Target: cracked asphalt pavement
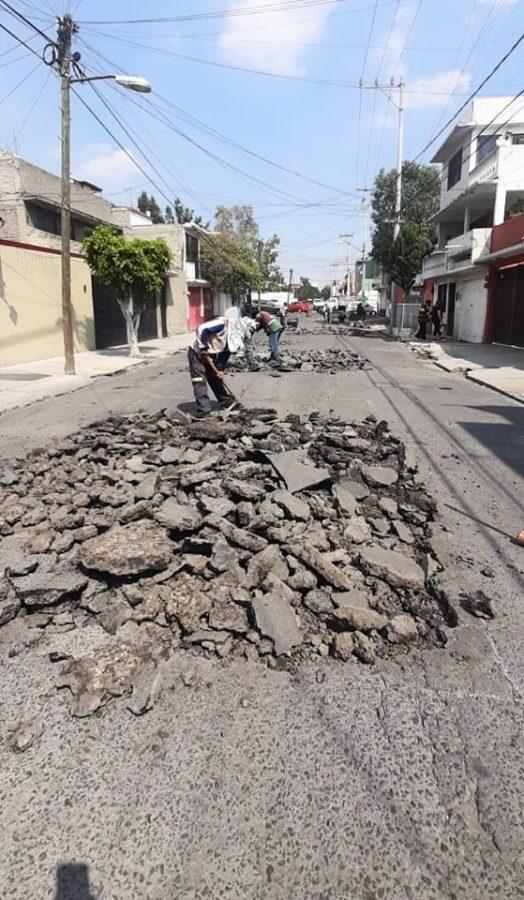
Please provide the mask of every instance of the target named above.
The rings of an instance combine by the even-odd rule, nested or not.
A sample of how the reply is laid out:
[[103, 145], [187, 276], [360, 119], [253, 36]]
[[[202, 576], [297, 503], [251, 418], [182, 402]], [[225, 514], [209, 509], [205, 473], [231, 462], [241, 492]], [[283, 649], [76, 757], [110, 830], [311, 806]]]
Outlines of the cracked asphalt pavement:
[[[23, 716], [44, 718], [41, 743], [18, 755], [0, 741], [1, 791], [0, 816], [1, 898], [151, 900], [228, 897], [237, 900], [406, 900], [510, 900], [524, 896], [523, 721], [524, 550], [511, 541], [524, 524], [524, 407], [457, 376], [443, 373], [385, 338], [311, 335], [285, 337], [293, 347], [355, 349], [371, 360], [371, 369], [334, 375], [236, 376], [235, 385], [247, 405], [275, 405], [281, 413], [334, 409], [345, 416], [386, 418], [418, 460], [421, 472], [441, 511], [434, 539], [449, 556], [449, 589], [466, 584], [492, 595], [497, 618], [489, 622], [474, 619], [459, 608], [459, 627], [449, 632], [448, 648], [414, 652], [376, 666], [315, 664], [284, 673], [246, 664], [226, 665], [179, 656], [170, 665], [167, 690], [151, 712], [135, 720], [121, 703], [111, 703], [98, 718], [71, 719], [65, 697], [55, 691], [49, 657], [53, 639], [16, 654], [0, 635], [2, 736]], [[97, 380], [91, 387], [0, 416], [0, 458], [20, 454], [113, 413], [187, 405], [191, 391], [183, 354], [115, 377]]]

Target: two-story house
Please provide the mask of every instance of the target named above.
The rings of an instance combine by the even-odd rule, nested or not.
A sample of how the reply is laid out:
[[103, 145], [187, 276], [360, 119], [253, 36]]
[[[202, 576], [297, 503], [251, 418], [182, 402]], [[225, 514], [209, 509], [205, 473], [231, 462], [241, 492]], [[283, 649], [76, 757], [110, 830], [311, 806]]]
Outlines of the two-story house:
[[504, 222], [524, 198], [524, 102], [507, 97], [492, 97], [474, 100], [468, 110], [465, 119], [454, 127], [433, 157], [432, 162], [441, 164], [441, 191], [439, 212], [433, 217], [438, 233], [438, 241], [434, 252], [424, 260], [422, 274], [425, 296], [433, 295], [434, 301], [440, 300], [445, 312], [444, 321], [447, 334], [463, 341], [481, 342], [486, 339], [487, 283], [492, 227]]
[[[0, 149], [0, 366], [61, 355], [63, 351], [61, 308], [61, 178]], [[99, 224], [111, 225], [126, 235], [149, 239], [162, 236], [172, 249], [173, 260], [164, 291], [155, 303], [149, 303], [141, 318], [139, 337], [143, 340], [191, 330], [213, 314], [213, 297], [206, 280], [201, 277], [200, 250], [203, 229], [193, 223], [185, 225], [153, 225], [148, 216], [135, 209], [115, 206], [102, 196], [101, 189], [84, 181], [71, 181], [71, 288], [75, 345], [77, 351], [99, 349], [126, 343], [125, 325], [118, 304], [108, 291], [93, 278], [81, 252], [83, 238]]]

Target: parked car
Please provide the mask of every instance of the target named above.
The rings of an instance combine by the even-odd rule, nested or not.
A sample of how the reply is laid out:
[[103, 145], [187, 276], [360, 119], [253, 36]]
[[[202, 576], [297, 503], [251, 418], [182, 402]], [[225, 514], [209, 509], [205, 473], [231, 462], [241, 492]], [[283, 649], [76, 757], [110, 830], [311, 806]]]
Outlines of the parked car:
[[287, 308], [289, 312], [303, 312], [307, 314], [311, 313], [311, 306], [307, 302], [300, 300], [290, 302]]
[[317, 298], [319, 299], [314, 299], [312, 305], [313, 305], [313, 309], [317, 311], [322, 311], [326, 302], [326, 300], [322, 298]]

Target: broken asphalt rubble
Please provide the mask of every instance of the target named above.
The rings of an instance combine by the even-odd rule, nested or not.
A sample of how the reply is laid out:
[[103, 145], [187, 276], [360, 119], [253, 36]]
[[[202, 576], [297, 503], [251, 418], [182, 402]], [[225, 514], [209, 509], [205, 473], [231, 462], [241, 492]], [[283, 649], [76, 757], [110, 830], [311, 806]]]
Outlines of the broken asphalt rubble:
[[447, 626], [454, 626], [458, 620], [447, 596], [435, 583], [440, 567], [431, 545], [431, 525], [436, 509], [406, 458], [405, 446], [373, 416], [357, 424], [313, 412], [307, 419], [294, 414], [280, 419], [271, 408], [239, 411], [226, 422], [216, 419], [189, 423], [180, 413], [165, 411], [155, 416], [137, 415], [104, 421], [4, 469], [0, 477], [0, 625], [7, 629], [22, 618], [38, 635], [87, 634], [94, 628], [113, 642], [76, 655], [51, 652], [50, 661], [61, 664], [57, 686], [70, 689], [73, 715], [88, 716], [114, 697], [127, 695], [127, 708], [137, 716], [149, 710], [162, 691], [161, 663], [177, 650], [213, 657], [260, 661], [272, 667], [323, 657], [368, 662], [407, 650], [407, 644], [444, 646]]
[[[316, 372], [327, 374], [335, 374], [340, 371], [346, 371], [352, 369], [363, 369], [368, 367], [368, 360], [355, 351], [343, 349], [292, 350], [285, 342], [281, 349], [281, 362], [277, 367], [266, 354], [262, 353], [256, 353], [256, 361], [258, 368], [277, 376], [282, 373], [291, 372], [309, 373]], [[239, 355], [232, 357], [228, 365], [228, 373], [234, 374], [246, 370], [246, 365], [242, 356]]]

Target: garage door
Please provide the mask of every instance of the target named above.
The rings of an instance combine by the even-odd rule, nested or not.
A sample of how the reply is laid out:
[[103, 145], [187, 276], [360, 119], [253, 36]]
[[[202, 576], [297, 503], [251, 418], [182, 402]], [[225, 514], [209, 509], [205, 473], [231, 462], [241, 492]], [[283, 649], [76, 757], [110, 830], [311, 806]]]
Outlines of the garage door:
[[524, 266], [518, 265], [497, 270], [493, 312], [493, 326], [492, 341], [498, 343], [524, 347]]
[[[101, 349], [126, 344], [127, 340], [124, 320], [117, 302], [109, 291], [94, 278], [92, 282], [93, 290], [93, 300], [96, 348]], [[142, 314], [139, 330], [139, 341], [158, 338], [156, 303], [149, 303]]]

